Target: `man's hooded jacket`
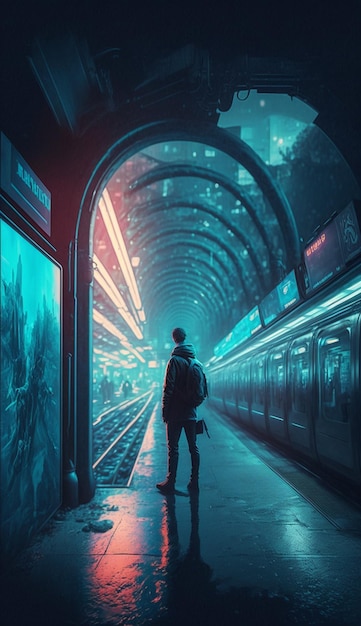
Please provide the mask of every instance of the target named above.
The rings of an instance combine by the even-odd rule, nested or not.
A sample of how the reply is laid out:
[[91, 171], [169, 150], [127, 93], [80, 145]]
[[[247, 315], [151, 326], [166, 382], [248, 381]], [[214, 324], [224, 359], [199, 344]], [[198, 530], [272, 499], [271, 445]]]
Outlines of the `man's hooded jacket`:
[[184, 402], [183, 395], [186, 385], [186, 380], [189, 362], [188, 359], [195, 358], [195, 350], [192, 344], [183, 342], [176, 345], [171, 354], [171, 357], [167, 365], [163, 388], [162, 405], [162, 413], [163, 421], [166, 422], [175, 420], [180, 421], [191, 419], [196, 419], [197, 413], [196, 408], [191, 407]]

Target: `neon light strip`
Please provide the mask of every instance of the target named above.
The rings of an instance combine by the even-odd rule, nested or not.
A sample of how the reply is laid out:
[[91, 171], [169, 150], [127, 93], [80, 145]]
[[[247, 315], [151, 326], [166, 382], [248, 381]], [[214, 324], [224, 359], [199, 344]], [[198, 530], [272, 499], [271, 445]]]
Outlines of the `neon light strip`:
[[103, 315], [94, 309], [93, 310], [93, 320], [97, 323], [104, 327], [109, 332], [113, 335], [118, 338], [122, 346], [123, 346], [131, 353], [142, 362], [145, 363], [145, 360], [139, 352], [134, 348], [131, 345], [123, 333], [121, 333], [117, 327], [113, 324]]
[[109, 353], [97, 348], [94, 348], [93, 351], [100, 358], [104, 358], [106, 359], [115, 361], [121, 364], [123, 364], [124, 360], [120, 358], [117, 354], [113, 353]]
[[99, 202], [99, 206], [103, 219], [125, 279], [135, 306], [138, 311], [142, 310], [142, 305], [137, 285], [130, 261], [122, 235], [119, 226], [109, 194], [105, 188]]
[[137, 339], [142, 339], [143, 335], [141, 330], [128, 309], [125, 302], [110, 275], [98, 257], [94, 253], [93, 258], [96, 265], [94, 276], [98, 283], [107, 294], [111, 300], [115, 305], [121, 316], [135, 335]]

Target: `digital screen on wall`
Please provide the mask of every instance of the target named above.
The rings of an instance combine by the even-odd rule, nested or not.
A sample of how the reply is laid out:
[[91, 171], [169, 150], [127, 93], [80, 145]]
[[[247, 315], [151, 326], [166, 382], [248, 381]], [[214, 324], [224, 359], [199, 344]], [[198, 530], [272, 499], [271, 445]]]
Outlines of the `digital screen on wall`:
[[336, 222], [334, 221], [326, 226], [324, 230], [320, 233], [304, 251], [304, 260], [309, 280], [309, 289], [315, 289], [331, 278], [341, 270], [343, 266], [343, 259]]
[[1, 263], [0, 267], [1, 277], [1, 420], [0, 424], [1, 444], [1, 496], [1, 550], [10, 554], [25, 545], [61, 504], [61, 269], [55, 262], [5, 221], [0, 219]]
[[220, 342], [215, 346], [214, 351], [215, 356], [219, 357], [223, 356], [250, 337], [262, 327], [259, 310], [258, 306], [255, 306], [250, 312], [239, 321], [228, 335]]
[[281, 311], [285, 310], [300, 300], [300, 296], [298, 287], [296, 279], [295, 271], [293, 269], [277, 287], [278, 296], [279, 298]]
[[263, 299], [260, 304], [260, 309], [263, 321], [265, 325], [270, 324], [274, 320], [275, 320], [280, 313], [280, 305], [278, 293], [276, 287], [268, 294]]
[[255, 306], [248, 314], [247, 318], [248, 322], [249, 330], [251, 336], [261, 328], [261, 322], [260, 317], [259, 310], [258, 306]]
[[353, 202], [351, 202], [335, 219], [338, 231], [342, 253], [345, 264], [355, 256], [361, 253], [361, 236], [360, 227]]
[[260, 302], [260, 310], [264, 325], [267, 325], [277, 318], [282, 313], [291, 306], [300, 300], [300, 296], [296, 278], [295, 271], [293, 270]]

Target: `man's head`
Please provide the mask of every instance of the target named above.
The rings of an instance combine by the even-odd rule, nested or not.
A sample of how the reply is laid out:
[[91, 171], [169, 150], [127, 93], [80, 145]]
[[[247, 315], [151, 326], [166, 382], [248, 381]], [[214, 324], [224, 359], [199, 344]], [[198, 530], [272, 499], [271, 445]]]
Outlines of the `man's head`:
[[180, 343], [184, 341], [186, 337], [186, 333], [184, 329], [180, 328], [174, 328], [172, 332], [172, 336], [175, 343]]

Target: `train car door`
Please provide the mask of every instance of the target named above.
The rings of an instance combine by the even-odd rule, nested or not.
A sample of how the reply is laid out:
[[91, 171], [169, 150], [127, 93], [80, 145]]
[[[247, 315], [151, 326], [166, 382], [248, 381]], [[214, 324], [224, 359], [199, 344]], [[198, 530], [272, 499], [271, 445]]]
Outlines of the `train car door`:
[[243, 360], [239, 366], [238, 378], [237, 393], [237, 397], [238, 415], [240, 420], [244, 423], [250, 425], [249, 398], [249, 380], [250, 362]]
[[237, 414], [236, 395], [238, 364], [234, 362], [227, 371], [227, 376], [224, 381], [224, 407], [226, 414], [234, 418]]
[[224, 405], [223, 398], [223, 374], [222, 370], [217, 370], [210, 375], [208, 381], [209, 402], [210, 402], [216, 407], [223, 412]]
[[352, 418], [351, 409], [352, 387], [355, 379], [354, 366], [357, 358], [352, 349], [352, 324], [347, 321], [340, 324], [334, 325], [320, 332], [317, 337], [316, 349], [317, 377], [317, 413], [315, 423], [315, 436], [317, 451], [321, 462], [331, 468], [336, 465], [338, 470], [347, 475], [352, 475], [357, 467], [357, 442], [352, 439]]
[[265, 387], [266, 371], [266, 352], [257, 356], [252, 360], [251, 365], [250, 388], [250, 410], [251, 422], [254, 428], [264, 433], [267, 432], [265, 408], [266, 391]]
[[312, 424], [312, 405], [309, 400], [312, 396], [312, 373], [311, 342], [312, 336], [308, 335], [292, 342], [289, 350], [288, 365], [288, 382], [287, 407], [286, 411], [287, 417], [289, 438], [293, 448], [297, 449], [311, 457], [315, 457], [314, 431]]
[[271, 350], [268, 358], [267, 387], [268, 425], [271, 436], [279, 440], [284, 441], [288, 439], [287, 424], [285, 417], [286, 391], [286, 346], [280, 346]]

